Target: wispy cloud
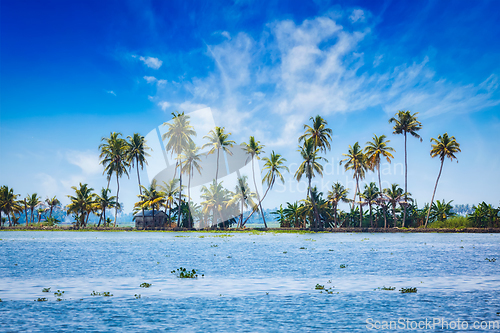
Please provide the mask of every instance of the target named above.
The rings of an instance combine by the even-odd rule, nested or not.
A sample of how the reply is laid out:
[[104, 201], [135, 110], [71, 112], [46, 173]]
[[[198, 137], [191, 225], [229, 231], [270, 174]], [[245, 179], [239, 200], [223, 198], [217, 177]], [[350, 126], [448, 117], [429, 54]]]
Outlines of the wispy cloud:
[[168, 102], [166, 101], [162, 101], [158, 103], [158, 107], [159, 105], [163, 111], [167, 111], [165, 110], [171, 106], [172, 105]]
[[102, 172], [102, 167], [99, 163], [99, 155], [96, 153], [85, 151], [79, 151], [71, 150], [66, 152], [65, 157], [68, 162], [79, 167], [84, 175], [94, 175]]
[[105, 92], [114, 96], [117, 96], [115, 92], [111, 90], [109, 91], [107, 91]]
[[[143, 62], [144, 64], [150, 68], [157, 69], [158, 69], [162, 66], [163, 62], [163, 61], [157, 58], [148, 56], [147, 57], [141, 56], [139, 56], [139, 60]], [[137, 55], [132, 55], [133, 58], [137, 58]]]

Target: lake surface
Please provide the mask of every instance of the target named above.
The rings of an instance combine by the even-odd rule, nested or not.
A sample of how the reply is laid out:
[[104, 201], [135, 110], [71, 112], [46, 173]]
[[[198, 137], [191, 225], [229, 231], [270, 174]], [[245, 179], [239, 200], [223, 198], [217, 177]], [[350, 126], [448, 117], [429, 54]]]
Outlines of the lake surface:
[[[364, 233], [342, 234], [213, 233], [131, 232], [29, 232], [3, 231], [0, 237], [0, 331], [151, 331], [166, 330], [188, 332], [278, 331], [283, 332], [364, 332], [372, 328], [379, 331], [412, 328], [427, 319], [429, 323], [422, 331], [481, 331], [500, 331], [484, 327], [500, 324], [500, 234], [374, 234]], [[181, 267], [199, 270], [198, 279], [182, 279], [170, 272]], [[416, 286], [417, 293], [402, 294], [399, 289]], [[392, 329], [382, 329], [385, 322], [394, 321]], [[90, 296], [94, 292], [101, 293], [108, 292], [114, 296]], [[139, 287], [144, 282], [152, 284], [148, 289]], [[384, 286], [397, 288], [393, 291], [381, 290]], [[325, 290], [315, 290], [317, 284], [324, 286]], [[58, 290], [65, 292], [60, 296], [54, 295]], [[42, 288], [51, 288], [49, 292], [42, 292]], [[43, 302], [33, 301], [45, 297]]]

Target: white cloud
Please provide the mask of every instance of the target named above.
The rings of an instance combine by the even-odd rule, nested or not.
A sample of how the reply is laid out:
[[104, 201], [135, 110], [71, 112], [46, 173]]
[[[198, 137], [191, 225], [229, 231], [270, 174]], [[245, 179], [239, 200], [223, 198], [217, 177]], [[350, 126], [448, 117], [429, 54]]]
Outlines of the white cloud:
[[145, 79], [147, 83], [153, 83], [159, 81], [153, 76], [144, 76], [143, 78]]
[[365, 20], [365, 14], [363, 10], [359, 9], [354, 9], [352, 13], [350, 17], [349, 17], [350, 19], [353, 23], [358, 21], [362, 21], [361, 22]]
[[94, 175], [102, 172], [102, 165], [99, 164], [99, 154], [87, 151], [86, 152], [70, 150], [66, 152], [65, 157], [68, 162], [81, 168], [83, 175]]
[[167, 111], [165, 110], [171, 106], [172, 105], [168, 102], [166, 101], [162, 101], [157, 104], [160, 106], [163, 111]]
[[157, 58], [147, 56], [149, 57], [146, 57], [140, 56], [139, 59], [141, 61], [147, 66], [154, 69], [159, 69], [162, 65], [163, 61], [162, 61]]
[[230, 32], [224, 31], [220, 34], [223, 36], [227, 38], [227, 39], [231, 39], [231, 37], [229, 33]]
[[116, 96], [116, 93], [114, 91], [110, 90], [111, 91], [106, 91], [106, 93]]

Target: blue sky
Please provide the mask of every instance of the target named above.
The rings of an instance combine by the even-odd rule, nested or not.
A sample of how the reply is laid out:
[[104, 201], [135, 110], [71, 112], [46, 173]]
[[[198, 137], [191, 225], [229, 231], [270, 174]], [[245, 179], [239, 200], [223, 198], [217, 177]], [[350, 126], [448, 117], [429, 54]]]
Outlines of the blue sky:
[[[401, 165], [404, 160], [403, 138], [392, 134], [388, 119], [401, 109], [419, 112], [423, 142], [409, 138], [409, 190], [419, 203], [429, 202], [440, 162], [429, 157], [430, 139], [446, 132], [456, 137], [462, 148], [458, 163], [446, 161], [436, 198], [471, 204], [483, 201], [499, 205], [500, 157], [495, 146], [500, 142], [500, 94], [498, 84], [500, 72], [500, 4], [496, 1], [314, 1], [213, 2], [123, 1], [4, 1], [0, 4], [0, 157], [0, 181], [22, 195], [37, 192], [43, 197], [57, 195], [67, 204], [66, 196], [78, 182], [87, 182], [97, 190], [107, 184], [98, 161], [98, 146], [102, 137], [117, 130], [126, 136], [138, 132], [144, 135], [170, 118], [174, 110], [189, 112], [210, 106], [216, 125], [225, 126], [236, 142], [244, 142], [252, 134], [266, 146], [266, 153], [275, 150], [287, 158], [291, 168], [286, 187], [277, 186], [263, 205], [271, 208], [284, 202], [304, 198], [303, 188], [291, 179], [298, 162], [297, 139], [310, 116], [322, 115], [332, 127], [334, 138], [323, 178], [316, 183], [324, 192], [336, 180], [353, 189], [351, 177], [338, 168], [338, 161], [357, 140], [362, 146], [375, 134], [386, 134], [397, 151], [393, 164], [382, 177], [388, 183], [404, 183]], [[122, 181], [120, 198], [129, 212], [136, 198], [137, 186], [135, 176]], [[374, 174], [368, 174], [366, 181], [374, 180]]]

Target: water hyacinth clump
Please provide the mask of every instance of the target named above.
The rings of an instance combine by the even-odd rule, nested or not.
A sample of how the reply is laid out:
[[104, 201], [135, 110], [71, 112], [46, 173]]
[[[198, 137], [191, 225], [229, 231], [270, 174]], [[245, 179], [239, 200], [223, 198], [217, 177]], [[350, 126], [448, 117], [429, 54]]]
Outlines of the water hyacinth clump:
[[50, 292], [50, 288], [51, 290], [50, 286], [49, 288], [44, 288], [43, 287], [42, 292], [46, 292], [46, 293]]
[[408, 288], [401, 288], [400, 291], [402, 293], [417, 293], [417, 288], [415, 287], [410, 287]]
[[146, 282], [142, 282], [144, 283], [140, 284], [140, 287], [144, 288], [148, 288], [151, 287], [152, 284]]
[[[180, 278], [197, 278], [198, 276], [198, 270], [192, 269], [193, 270], [188, 270], [185, 268], [181, 267], [178, 269], [170, 271], [172, 272], [170, 273], [175, 274]], [[202, 277], [204, 276], [202, 273]]]

